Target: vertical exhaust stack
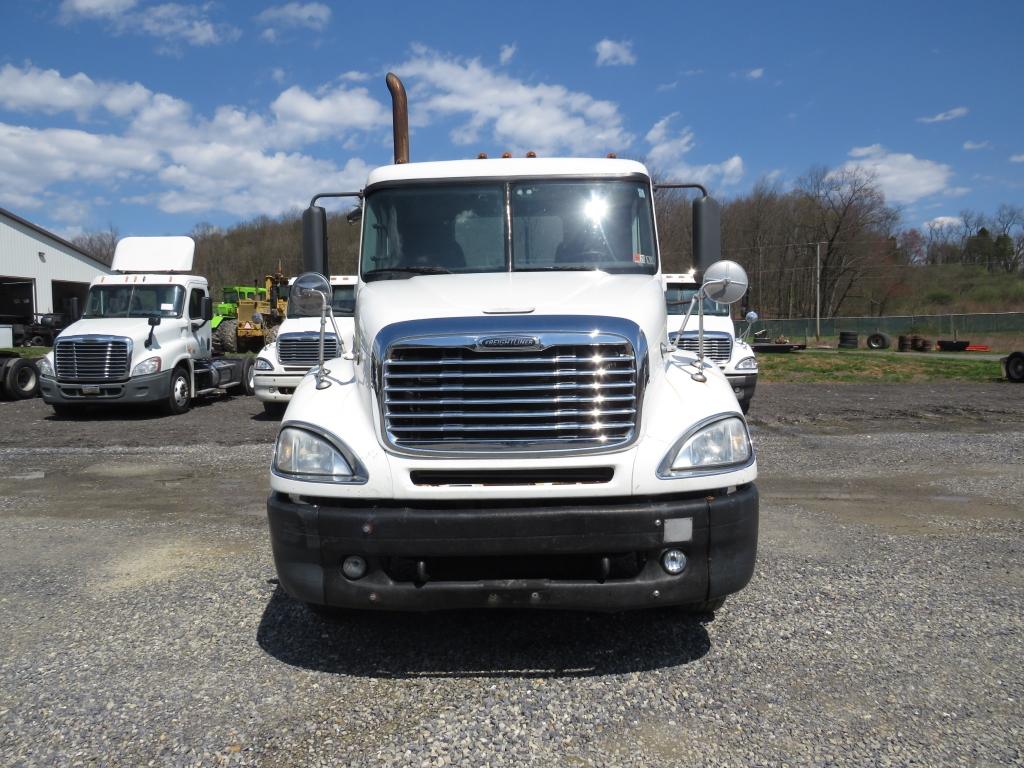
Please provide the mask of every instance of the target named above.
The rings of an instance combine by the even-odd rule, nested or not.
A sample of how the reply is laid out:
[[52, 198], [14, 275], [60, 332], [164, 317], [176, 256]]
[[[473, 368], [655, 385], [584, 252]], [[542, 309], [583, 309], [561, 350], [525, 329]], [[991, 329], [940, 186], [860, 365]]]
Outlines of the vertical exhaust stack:
[[695, 199], [692, 205], [693, 264], [698, 281], [702, 280], [704, 271], [713, 263], [721, 259], [721, 239], [720, 206], [716, 200], [705, 193], [702, 197]]
[[407, 95], [404, 86], [398, 76], [389, 72], [386, 77], [386, 83], [392, 97], [393, 121], [394, 163], [399, 164], [409, 163], [409, 139]]

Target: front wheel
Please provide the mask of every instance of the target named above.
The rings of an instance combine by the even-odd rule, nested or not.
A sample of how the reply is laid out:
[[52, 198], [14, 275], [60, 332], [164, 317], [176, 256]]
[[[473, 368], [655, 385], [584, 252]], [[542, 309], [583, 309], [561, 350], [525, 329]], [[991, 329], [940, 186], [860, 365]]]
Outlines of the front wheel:
[[247, 357], [243, 363], [242, 380], [242, 388], [245, 394], [251, 396], [255, 394], [255, 359], [251, 357]]
[[32, 361], [22, 358], [16, 358], [6, 366], [3, 385], [8, 397], [15, 399], [28, 399], [34, 397], [38, 394], [39, 385], [37, 368]]
[[168, 396], [165, 406], [167, 412], [173, 415], [182, 414], [189, 410], [191, 403], [191, 390], [188, 370], [183, 366], [178, 366], [172, 371]]

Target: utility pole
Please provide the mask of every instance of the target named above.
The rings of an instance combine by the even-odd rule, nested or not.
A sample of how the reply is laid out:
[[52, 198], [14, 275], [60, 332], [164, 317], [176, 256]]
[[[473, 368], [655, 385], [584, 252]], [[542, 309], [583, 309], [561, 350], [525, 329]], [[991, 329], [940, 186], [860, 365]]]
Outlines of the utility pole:
[[821, 333], [820, 329], [821, 311], [821, 283], [820, 242], [815, 243], [816, 249], [816, 339], [820, 342]]

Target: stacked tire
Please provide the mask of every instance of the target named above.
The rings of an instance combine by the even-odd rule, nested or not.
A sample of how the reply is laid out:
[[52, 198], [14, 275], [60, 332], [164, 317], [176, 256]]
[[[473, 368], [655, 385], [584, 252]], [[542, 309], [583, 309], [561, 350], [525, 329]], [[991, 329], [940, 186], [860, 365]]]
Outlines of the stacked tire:
[[18, 400], [32, 398], [38, 395], [39, 387], [38, 371], [33, 360], [17, 357], [0, 358], [0, 396], [6, 399]]
[[900, 335], [898, 338], [898, 346], [897, 348], [899, 352], [907, 352], [911, 351], [911, 337], [904, 335]]
[[1002, 359], [1005, 377], [1010, 381], [1017, 383], [1024, 383], [1024, 352], [1016, 351]]
[[931, 350], [932, 346], [931, 340], [917, 335], [915, 335], [910, 338], [911, 344], [911, 350], [919, 352], [927, 352]]
[[857, 349], [859, 342], [858, 332], [840, 331], [839, 338], [838, 347], [842, 349]]

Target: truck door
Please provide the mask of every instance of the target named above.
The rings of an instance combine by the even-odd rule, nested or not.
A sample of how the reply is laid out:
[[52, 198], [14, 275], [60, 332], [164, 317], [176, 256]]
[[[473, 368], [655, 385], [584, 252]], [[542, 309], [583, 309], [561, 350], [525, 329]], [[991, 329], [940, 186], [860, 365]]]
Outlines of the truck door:
[[[206, 290], [200, 287], [192, 287], [189, 294], [188, 303], [188, 312], [189, 324], [186, 331], [190, 336], [188, 343], [190, 353], [194, 358], [207, 359], [211, 356], [211, 330], [209, 322], [203, 322], [202, 315], [202, 299], [207, 295]], [[203, 324], [197, 329], [193, 330], [199, 323]]]

